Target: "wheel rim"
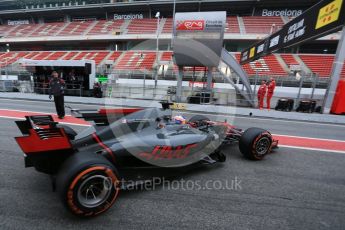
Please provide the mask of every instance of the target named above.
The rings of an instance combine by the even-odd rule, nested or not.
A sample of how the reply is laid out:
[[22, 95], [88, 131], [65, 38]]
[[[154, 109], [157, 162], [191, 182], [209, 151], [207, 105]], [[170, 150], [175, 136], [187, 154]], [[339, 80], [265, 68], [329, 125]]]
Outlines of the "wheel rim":
[[261, 156], [266, 154], [269, 149], [271, 144], [271, 140], [267, 137], [264, 137], [260, 139], [257, 143], [255, 147], [256, 153]]
[[112, 180], [109, 178], [102, 175], [95, 175], [90, 177], [83, 181], [78, 190], [78, 200], [81, 205], [88, 208], [93, 208], [98, 206], [104, 203], [109, 197], [111, 193], [112, 189]]

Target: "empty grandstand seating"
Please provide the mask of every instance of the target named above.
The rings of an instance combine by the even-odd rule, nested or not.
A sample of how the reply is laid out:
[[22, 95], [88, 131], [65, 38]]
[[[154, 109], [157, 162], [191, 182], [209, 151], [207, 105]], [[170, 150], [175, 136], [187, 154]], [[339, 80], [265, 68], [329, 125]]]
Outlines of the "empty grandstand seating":
[[[112, 20], [84, 21], [62, 22], [58, 22], [37, 24], [19, 25], [16, 26], [0, 25], [0, 35], [8, 37], [31, 36], [29, 37], [52, 36], [65, 36], [98, 35], [114, 34], [117, 32], [123, 32], [126, 28], [129, 34], [155, 34], [157, 29], [157, 19], [133, 19], [128, 22], [128, 20]], [[240, 33], [240, 27], [239, 20], [243, 19], [244, 26], [247, 33], [270, 33], [272, 29], [272, 25], [275, 25], [274, 30], [279, 29], [284, 23], [281, 17], [270, 17], [248, 16], [240, 17], [232, 16], [227, 18], [227, 24], [225, 32], [228, 33]], [[172, 18], [166, 18], [163, 28], [162, 33], [172, 33], [173, 22]], [[123, 27], [125, 21], [129, 23], [127, 28]]]
[[37, 51], [33, 52], [31, 52], [27, 55], [24, 57], [28, 59], [33, 59], [35, 56], [39, 54], [39, 52], [35, 52]]
[[238, 18], [236, 17], [228, 17], [226, 23], [227, 23], [225, 31], [225, 33], [240, 33], [239, 23], [238, 22]]
[[9, 31], [14, 29], [15, 28], [14, 26], [2, 25], [0, 27], [0, 36], [5, 36]]
[[[123, 52], [97, 51], [40, 51], [35, 51], [27, 52], [22, 51], [18, 52], [6, 52], [0, 53], [0, 65], [3, 66], [11, 64], [21, 58], [36, 60], [94, 60], [97, 66], [106, 60], [110, 60], [113, 64], [120, 56]], [[149, 65], [148, 63], [151, 59], [147, 56], [145, 56], [145, 60], [142, 63], [142, 65]], [[154, 53], [152, 52], [148, 52], [149, 54]]]
[[281, 28], [284, 24], [284, 23], [281, 17], [271, 17], [251, 16], [245, 16], [247, 17], [242, 17], [246, 32], [247, 33], [259, 33], [268, 34], [277, 30]]
[[37, 55], [36, 55], [31, 59], [36, 60], [45, 60], [48, 56], [52, 54], [52, 52], [41, 52]]
[[285, 76], [287, 74], [286, 72], [278, 61], [275, 55], [269, 55], [263, 58], [268, 66], [269, 66], [270, 70], [270, 75], [274, 75]]
[[66, 52], [56, 51], [58, 52], [54, 52], [45, 59], [47, 60], [58, 60], [62, 58], [67, 52]]
[[108, 61], [112, 61], [114, 64], [120, 56], [121, 56], [122, 52], [116, 51], [114, 52], [109, 56], [108, 57], [106, 60]]
[[66, 25], [64, 22], [59, 22], [55, 23], [48, 23], [36, 25], [38, 28], [29, 35], [29, 36], [33, 37], [48, 36], [53, 36], [62, 28]]
[[81, 60], [90, 59], [94, 57], [95, 53], [96, 52], [90, 52], [86, 51], [84, 52], [80, 52], [75, 56], [71, 59], [76, 60]]
[[[268, 76], [286, 76], [287, 74], [274, 55], [269, 55], [253, 62], [246, 64], [242, 66], [245, 71], [246, 71], [248, 75], [253, 76], [253, 75]], [[240, 59], [240, 54], [235, 54], [236, 59], [239, 61]]]
[[4, 67], [4, 66], [12, 64], [21, 58], [25, 57], [30, 53], [26, 52], [5, 52], [7, 53], [2, 53], [0, 56], [0, 67]]
[[156, 59], [156, 53], [154, 52], [149, 52], [145, 51], [141, 52], [137, 52], [129, 51], [124, 54], [115, 67], [115, 69], [120, 70], [151, 70]]
[[163, 28], [162, 33], [172, 33], [173, 27], [173, 20], [171, 18], [167, 18]]
[[328, 77], [330, 76], [333, 63], [334, 59], [334, 55], [310, 55], [302, 54], [298, 56], [302, 59], [302, 60], [312, 72], [318, 74], [320, 78], [321, 77]]
[[287, 65], [289, 67], [293, 65], [299, 65], [298, 61], [295, 58], [292, 54], [280, 54], [281, 57]]
[[74, 52], [70, 52], [61, 59], [63, 60], [70, 60], [80, 52], [72, 51]]
[[37, 30], [38, 25], [36, 24], [31, 24], [27, 25], [18, 25], [15, 30], [11, 30], [7, 35], [9, 37], [19, 37], [26, 36], [36, 30]]
[[343, 68], [341, 74], [341, 78], [344, 79], [345, 79], [345, 64], [344, 62]]
[[170, 52], [163, 52], [162, 56], [161, 57], [160, 61], [164, 61], [169, 62], [172, 60], [172, 54], [174, 53]]
[[128, 34], [152, 34], [156, 33], [157, 27], [157, 20], [155, 19], [134, 19], [130, 21], [130, 23], [127, 28], [128, 30]]
[[101, 20], [96, 23], [96, 25], [86, 34], [90, 35], [94, 35], [109, 34], [115, 34], [116, 32], [120, 32], [121, 27], [123, 24], [124, 20], [111, 20], [109, 21], [105, 20]]
[[94, 60], [97, 66], [98, 65], [107, 57], [105, 56], [109, 55], [109, 53], [108, 51], [83, 51], [85, 52], [81, 52], [75, 56], [74, 56], [73, 60]]
[[58, 34], [55, 35], [62, 36], [80, 35], [84, 35], [84, 34], [91, 26], [94, 22], [95, 21], [76, 21], [68, 23]]

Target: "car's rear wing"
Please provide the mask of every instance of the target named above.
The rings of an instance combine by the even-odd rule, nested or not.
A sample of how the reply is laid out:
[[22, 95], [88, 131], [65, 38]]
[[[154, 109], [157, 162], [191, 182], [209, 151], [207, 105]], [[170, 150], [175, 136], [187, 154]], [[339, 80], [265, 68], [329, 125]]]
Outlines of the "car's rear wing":
[[72, 149], [72, 145], [68, 137], [63, 128], [58, 128], [56, 125], [59, 123], [54, 121], [51, 115], [40, 115], [38, 116], [26, 116], [24, 121], [16, 121], [17, 125], [24, 136], [18, 137], [15, 138], [18, 144], [21, 148], [25, 154], [31, 154], [45, 152], [50, 151], [63, 150], [67, 150]]
[[26, 116], [24, 121], [16, 121], [16, 123], [23, 135], [15, 138], [19, 146], [25, 154], [25, 166], [28, 167], [34, 166], [37, 170], [50, 173], [55, 172], [57, 166], [61, 164], [68, 156], [74, 152], [73, 146], [63, 128], [59, 128], [56, 126], [59, 122], [54, 122], [53, 118], [49, 115], [44, 115], [40, 116]]

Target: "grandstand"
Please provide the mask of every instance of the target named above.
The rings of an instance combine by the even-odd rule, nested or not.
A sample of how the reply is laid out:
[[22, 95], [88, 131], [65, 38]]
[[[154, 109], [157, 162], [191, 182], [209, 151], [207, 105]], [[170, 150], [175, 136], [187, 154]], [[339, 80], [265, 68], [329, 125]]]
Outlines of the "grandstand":
[[[0, 35], [2, 38], [29, 37], [58, 36], [79, 36], [102, 35], [116, 35], [137, 34], [156, 34], [157, 28], [157, 19], [146, 18], [144, 19], [116, 20], [87, 20], [89, 19], [68, 22], [32, 23], [21, 25], [7, 26], [9, 25], [0, 25]], [[279, 29], [283, 26], [285, 20], [286, 22], [290, 19], [286, 17], [276, 17], [240, 16], [231, 16], [227, 18], [227, 24], [225, 33], [230, 34], [250, 34], [267, 35]], [[159, 27], [162, 28], [161, 33], [164, 34], [171, 34], [172, 32], [173, 23], [172, 18], [166, 18], [165, 20], [161, 20]]]
[[[13, 5], [11, 9], [6, 9], [0, 4], [0, 17], [2, 24], [0, 28], [0, 47], [4, 52], [0, 52], [0, 68], [15, 65], [21, 58], [37, 60], [93, 60], [97, 66], [97, 71], [103, 75], [106, 68], [108, 72], [124, 71], [154, 72], [157, 64], [163, 65], [169, 70], [175, 71], [170, 44], [173, 25], [171, 7], [173, 1], [164, 1], [160, 3], [154, 3], [154, 1], [135, 1], [130, 3], [123, 1], [87, 1], [72, 5], [67, 1], [60, 1], [55, 4], [49, 4], [55, 1], [43, 1], [40, 6]], [[239, 60], [239, 51], [251, 44], [276, 31], [291, 19], [290, 15], [270, 16], [260, 16], [260, 10], [274, 7], [283, 9], [289, 1], [279, 1], [266, 0], [258, 2], [250, 1], [205, 1], [193, 3], [192, 1], [177, 6], [177, 10], [194, 11], [197, 5], [197, 10], [227, 10], [228, 14], [225, 32], [225, 47]], [[304, 46], [294, 50], [287, 50], [281, 54], [273, 54], [242, 66], [249, 76], [278, 76], [282, 77], [294, 74], [291, 67], [298, 66], [304, 74], [316, 74], [323, 79], [329, 77], [334, 57], [334, 46], [339, 38], [339, 34], [333, 34], [320, 39], [321, 45], [313, 44], [313, 53], [304, 53]], [[136, 45], [151, 39], [156, 39], [157, 33], [161, 41], [158, 54], [152, 46], [136, 48]], [[293, 4], [295, 8], [305, 10], [317, 1], [302, 0]], [[152, 16], [159, 10], [163, 17], [159, 21]], [[20, 8], [24, 8], [31, 19], [25, 19]], [[105, 12], [100, 12], [93, 7], [99, 7], [99, 4], [103, 4]], [[203, 72], [206, 68], [195, 68], [196, 72]], [[116, 12], [114, 6], [121, 6], [121, 11]], [[112, 15], [121, 15], [120, 20]], [[53, 15], [55, 9], [60, 15]], [[248, 2], [252, 3], [252, 7], [248, 7]], [[149, 9], [141, 8], [145, 4]], [[8, 47], [10, 52], [5, 52]], [[68, 10], [63, 9], [68, 6]]]
[[[38, 51], [0, 52], [0, 60], [6, 60], [6, 62], [2, 61], [0, 67], [5, 67], [6, 65], [10, 65], [23, 58], [37, 60], [94, 60], [98, 67], [111, 63], [114, 70], [128, 70], [149, 71], [153, 69], [156, 61], [156, 52], [141, 50], [119, 52], [121, 51], [99, 51], [96, 50], [92, 51]], [[330, 76], [334, 59], [334, 55], [304, 54], [273, 54], [260, 59], [249, 64], [244, 65], [243, 68], [249, 76], [277, 76], [281, 77], [288, 76], [291, 71], [289, 67], [293, 65], [300, 65], [305, 66], [304, 73], [309, 74], [315, 73], [322, 78], [326, 78]], [[172, 60], [172, 52], [162, 51], [159, 54], [159, 62], [169, 65], [169, 68], [174, 68]], [[238, 61], [240, 57], [240, 53], [233, 53]], [[204, 71], [204, 68], [196, 68], [196, 71]], [[345, 77], [345, 68], [342, 73], [342, 77]], [[300, 59], [299, 63], [296, 58]]]

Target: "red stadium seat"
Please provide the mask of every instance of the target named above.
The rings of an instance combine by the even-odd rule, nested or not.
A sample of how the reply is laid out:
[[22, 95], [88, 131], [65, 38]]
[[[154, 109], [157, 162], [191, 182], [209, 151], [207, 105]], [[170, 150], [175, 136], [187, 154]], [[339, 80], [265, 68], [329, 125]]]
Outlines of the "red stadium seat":
[[225, 33], [240, 33], [240, 30], [239, 26], [238, 19], [237, 17], [227, 17], [226, 23], [227, 23], [225, 31]]
[[312, 72], [318, 74], [320, 78], [321, 77], [329, 77], [331, 73], [332, 66], [334, 61], [334, 55], [317, 55], [309, 54], [311, 55], [304, 54], [300, 54], [299, 56], [302, 60]]
[[120, 31], [121, 27], [123, 24], [124, 20], [113, 20], [109, 21], [105, 20], [101, 20], [97, 22], [97, 24], [86, 34], [90, 35], [94, 35], [111, 34], [115, 34], [115, 33]]
[[65, 36], [80, 35], [84, 35], [89, 28], [90, 30], [92, 23], [93, 25], [94, 21], [73, 21], [75, 22], [70, 22], [64, 29], [57, 34], [57, 36]]
[[[266, 76], [286, 76], [287, 74], [274, 55], [269, 55], [253, 62], [246, 64], [242, 66], [245, 71], [246, 71], [248, 75], [253, 76], [253, 75]], [[236, 59], [239, 61], [240, 59], [240, 54], [235, 54]]]
[[155, 62], [156, 58], [156, 54], [155, 52], [151, 52], [143, 51], [142, 52], [138, 51], [136, 52], [130, 51], [125, 53], [123, 57], [119, 61], [115, 67], [115, 69], [122, 70], [151, 70]]
[[127, 28], [128, 30], [128, 34], [152, 34], [156, 33], [157, 27], [157, 20], [155, 19], [134, 19], [130, 21], [130, 23]]
[[292, 54], [280, 54], [281, 58], [282, 58], [289, 68], [291, 67], [289, 66], [295, 65], [299, 65], [298, 61], [296, 60]]
[[162, 33], [172, 33], [173, 29], [173, 22], [172, 18], [167, 18], [163, 28]]
[[54, 23], [46, 23], [37, 25], [40, 26], [32, 33], [28, 36], [34, 37], [49, 36], [53, 36], [62, 28], [67, 24], [63, 22], [58, 22]]
[[58, 60], [62, 58], [67, 52], [53, 52], [50, 56], [45, 59], [47, 60]]
[[[284, 24], [284, 23], [281, 17], [272, 17], [250, 16], [244, 16], [246, 17], [242, 17], [246, 32], [247, 33], [258, 33], [267, 34], [271, 33], [272, 28], [273, 32], [281, 28]], [[275, 25], [275, 27], [274, 28], [271, 26]]]
[[173, 52], [163, 52], [163, 53], [160, 60], [163, 61], [172, 61], [172, 56]]
[[79, 53], [80, 52], [72, 51], [74, 52], [69, 52], [67, 55], [62, 58], [62, 60], [72, 60], [73, 57]]
[[37, 24], [30, 24], [26, 25], [21, 25], [17, 26], [15, 30], [10, 31], [6, 36], [7, 37], [20, 37], [27, 36], [37, 29], [39, 25]]

